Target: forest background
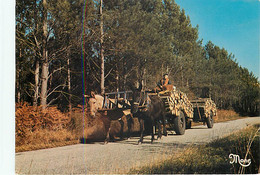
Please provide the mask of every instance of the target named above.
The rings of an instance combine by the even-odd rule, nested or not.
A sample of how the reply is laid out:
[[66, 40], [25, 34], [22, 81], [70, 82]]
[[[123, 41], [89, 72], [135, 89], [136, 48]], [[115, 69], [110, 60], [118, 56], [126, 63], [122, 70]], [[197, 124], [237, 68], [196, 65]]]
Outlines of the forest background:
[[30, 105], [46, 107], [55, 106], [62, 111], [69, 111], [77, 105], [82, 105], [83, 99], [83, 94], [89, 94], [91, 90], [102, 94], [113, 91], [124, 91], [130, 88], [126, 85], [130, 82], [143, 80], [145, 89], [153, 89], [164, 73], [168, 73], [170, 78], [176, 87], [187, 94], [190, 99], [198, 97], [211, 97], [219, 109], [233, 109], [242, 114], [258, 115], [259, 111], [259, 96], [260, 88], [258, 78], [246, 68], [240, 66], [236, 59], [235, 55], [209, 41], [204, 46], [198, 36], [199, 26], [193, 27], [189, 18], [174, 0], [152, 0], [148, 1], [130, 0], [89, 0], [85, 2], [81, 0], [37, 0], [31, 1], [21, 0], [16, 2], [16, 88], [15, 99], [17, 104], [26, 102]]

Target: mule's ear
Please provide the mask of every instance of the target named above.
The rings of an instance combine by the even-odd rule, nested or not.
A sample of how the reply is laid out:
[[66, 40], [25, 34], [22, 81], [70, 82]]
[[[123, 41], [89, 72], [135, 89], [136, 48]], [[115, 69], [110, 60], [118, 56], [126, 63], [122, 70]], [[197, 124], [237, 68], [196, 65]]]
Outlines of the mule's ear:
[[141, 91], [142, 89], [142, 81], [139, 81], [139, 85], [138, 90]]
[[88, 95], [84, 95], [85, 98], [90, 98], [90, 96]]
[[90, 96], [93, 98], [95, 98], [95, 93], [92, 91], [91, 90]]

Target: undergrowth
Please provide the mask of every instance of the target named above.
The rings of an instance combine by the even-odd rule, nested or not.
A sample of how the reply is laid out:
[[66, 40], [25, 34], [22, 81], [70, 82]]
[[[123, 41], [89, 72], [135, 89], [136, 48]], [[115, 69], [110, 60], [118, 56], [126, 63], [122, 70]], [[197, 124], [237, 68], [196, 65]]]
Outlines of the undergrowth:
[[[170, 159], [163, 161], [158, 161], [158, 163], [152, 165], [146, 166], [140, 168], [132, 169], [128, 174], [172, 174], [187, 173], [191, 174], [202, 173], [210, 173], [214, 174], [219, 173], [224, 174], [229, 173], [227, 174], [247, 173], [254, 174], [259, 172], [259, 142], [260, 140], [259, 125], [255, 125], [257, 126], [252, 126], [235, 133], [227, 137], [222, 138], [201, 146], [196, 146], [188, 148], [181, 153], [177, 157], [175, 156], [167, 155]], [[237, 163], [233, 164], [230, 163], [231, 159], [229, 157], [230, 153], [234, 154], [239, 155], [241, 159], [251, 159], [251, 164], [249, 167], [243, 168]]]
[[50, 107], [44, 110], [41, 109], [41, 107], [33, 107], [25, 103], [23, 104], [16, 104], [16, 128], [15, 139], [16, 146], [15, 151], [18, 152], [49, 148], [68, 145], [80, 143], [80, 139], [82, 136], [83, 120], [82, 113], [75, 111], [69, 116], [68, 114], [62, 113], [55, 107]]
[[30, 133], [26, 138], [16, 137], [16, 143], [20, 143], [18, 144], [20, 145], [16, 144], [16, 152], [28, 151], [41, 149], [46, 148], [50, 148], [68, 145], [79, 143], [77, 136], [73, 132], [66, 130], [68, 129], [63, 129], [56, 131], [51, 131], [46, 129], [43, 129]]
[[219, 122], [223, 122], [227, 121], [234, 120], [242, 118], [244, 118], [239, 115], [239, 114], [232, 110], [219, 110], [218, 109], [216, 118], [214, 118], [214, 122], [218, 123]]

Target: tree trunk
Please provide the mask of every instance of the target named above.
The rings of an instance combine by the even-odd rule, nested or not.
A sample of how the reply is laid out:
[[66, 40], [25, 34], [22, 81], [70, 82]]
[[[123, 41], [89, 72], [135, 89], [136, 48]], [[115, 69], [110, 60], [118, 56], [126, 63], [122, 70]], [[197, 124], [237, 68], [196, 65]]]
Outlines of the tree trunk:
[[116, 81], [116, 92], [119, 92], [119, 74], [118, 65], [116, 65], [116, 79], [115, 77]]
[[70, 55], [68, 55], [67, 62], [67, 72], [68, 76], [67, 74], [68, 87], [69, 99], [69, 113], [71, 114], [72, 109], [71, 98], [71, 85], [70, 70]]
[[[39, 91], [39, 85], [40, 87], [39, 83], [40, 69], [40, 63], [38, 58], [37, 57], [37, 53], [36, 53], [38, 48], [39, 48], [38, 42], [39, 41], [35, 40], [37, 48], [36, 47], [34, 51], [35, 65], [35, 70], [34, 74], [35, 82], [34, 93], [33, 102], [33, 106], [37, 106], [38, 105]], [[36, 8], [37, 4], [37, 0], [35, 0], [34, 3], [35, 10], [34, 11], [34, 19], [37, 19], [37, 9], [36, 11], [37, 7]], [[38, 31], [38, 25], [37, 21], [35, 21], [36, 23], [36, 31]]]
[[48, 62], [43, 62], [42, 65], [42, 72], [41, 76], [42, 80], [41, 91], [41, 104], [43, 109], [45, 109], [47, 104], [47, 95], [48, 79]]
[[183, 70], [183, 66], [181, 66], [181, 87], [184, 87], [184, 79]]
[[39, 61], [36, 57], [35, 70], [35, 76], [34, 74], [35, 78], [35, 90], [33, 100], [33, 106], [37, 106], [38, 102], [39, 88], [39, 72], [40, 70]]
[[44, 7], [43, 14], [43, 42], [42, 49], [43, 47], [42, 61], [43, 59], [42, 67], [41, 80], [42, 78], [41, 90], [41, 94], [40, 96], [42, 108], [45, 109], [47, 104], [47, 96], [48, 80], [48, 76], [49, 72], [48, 67], [49, 67], [48, 62], [47, 45], [47, 10], [47, 0], [43, 0], [43, 9]]
[[127, 73], [127, 66], [125, 57], [123, 57], [123, 69], [122, 67], [123, 71], [123, 88], [125, 91], [126, 87]]
[[[19, 60], [18, 58], [17, 62], [17, 66], [18, 64], [17, 69], [17, 74], [16, 81], [17, 85], [16, 83], [17, 97], [17, 102], [20, 103], [21, 101], [21, 94], [20, 79], [20, 70], [21, 72], [20, 63], [18, 60]], [[22, 54], [21, 47], [19, 51], [19, 56], [20, 60], [21, 60]]]
[[101, 91], [101, 95], [104, 95], [105, 91], [104, 82], [105, 82], [104, 73], [104, 54], [103, 41], [104, 37], [103, 28], [103, 17], [102, 10], [103, 0], [100, 0], [100, 31], [101, 35], [100, 42], [101, 49], [100, 49], [101, 65], [101, 78], [100, 83]]
[[[22, 60], [22, 50], [20, 47], [19, 52], [19, 59], [17, 59], [17, 61], [16, 65], [18, 65], [17, 68], [17, 73], [16, 82], [17, 84], [16, 83], [17, 97], [17, 102], [20, 103], [21, 101], [21, 88], [20, 77], [21, 65], [20, 60]], [[21, 15], [20, 24], [20, 28], [21, 28], [23, 21], [23, 15]]]
[[17, 70], [17, 78], [16, 76], [17, 80], [16, 78], [17, 85], [16, 83], [17, 97], [17, 102], [20, 103], [21, 101], [21, 96], [20, 81], [20, 70], [21, 69]]
[[145, 90], [147, 88], [147, 84], [146, 81], [147, 83], [146, 72], [146, 68], [144, 67], [142, 81], [143, 89]]

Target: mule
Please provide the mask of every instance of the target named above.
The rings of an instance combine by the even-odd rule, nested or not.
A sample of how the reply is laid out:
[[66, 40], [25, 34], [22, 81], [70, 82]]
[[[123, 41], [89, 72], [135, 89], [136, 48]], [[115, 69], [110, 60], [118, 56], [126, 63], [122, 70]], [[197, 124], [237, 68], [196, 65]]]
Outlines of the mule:
[[133, 116], [138, 117], [140, 124], [140, 133], [141, 131], [140, 138], [138, 144], [143, 142], [144, 125], [144, 121], [147, 121], [147, 123], [151, 123], [150, 127], [151, 133], [151, 143], [153, 143], [154, 137], [153, 127], [155, 127], [157, 123], [158, 127], [158, 138], [162, 137], [160, 120], [162, 122], [163, 126], [163, 133], [166, 137], [167, 135], [167, 131], [165, 125], [165, 111], [164, 102], [157, 96], [148, 96], [141, 92], [142, 86], [141, 82], [139, 88], [133, 88], [133, 86], [130, 86], [133, 92], [132, 95], [131, 108], [131, 112]]
[[113, 134], [111, 134], [111, 131], [115, 130], [119, 130], [120, 135], [120, 139], [123, 139], [123, 129], [126, 123], [128, 129], [127, 134], [127, 138], [129, 138], [133, 123], [133, 121], [129, 110], [119, 108], [102, 110], [103, 108], [104, 101], [104, 97], [93, 92], [91, 92], [91, 96], [87, 96], [88, 100], [88, 106], [89, 106], [88, 110], [88, 114], [89, 114], [91, 118], [95, 119], [101, 124], [99, 124], [102, 129], [103, 127], [105, 132], [106, 137], [104, 142], [107, 143], [110, 141], [110, 138], [114, 138]]

